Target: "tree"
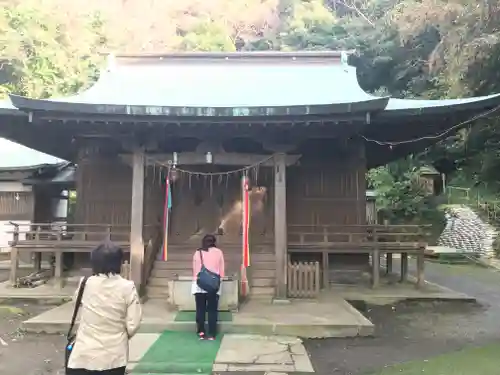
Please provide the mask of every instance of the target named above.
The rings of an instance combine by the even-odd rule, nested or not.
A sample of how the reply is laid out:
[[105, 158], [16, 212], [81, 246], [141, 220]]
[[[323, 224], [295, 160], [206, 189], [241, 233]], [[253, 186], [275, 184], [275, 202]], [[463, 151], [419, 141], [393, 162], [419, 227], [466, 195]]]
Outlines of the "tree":
[[98, 14], [91, 14], [82, 28], [78, 28], [78, 33], [71, 33], [67, 24], [61, 20], [59, 15], [48, 12], [36, 1], [24, 2], [1, 8], [0, 19], [0, 52], [4, 59], [1, 72], [9, 79], [1, 85], [0, 93], [4, 95], [8, 93], [14, 93], [39, 98], [75, 93], [97, 77], [99, 60], [98, 50], [106, 44], [107, 40], [101, 29], [103, 24]]

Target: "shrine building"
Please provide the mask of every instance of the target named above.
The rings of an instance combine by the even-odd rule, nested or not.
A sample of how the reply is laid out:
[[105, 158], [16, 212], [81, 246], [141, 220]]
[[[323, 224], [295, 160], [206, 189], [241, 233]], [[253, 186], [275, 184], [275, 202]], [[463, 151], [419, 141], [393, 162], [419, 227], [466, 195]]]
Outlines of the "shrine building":
[[[247, 267], [250, 294], [281, 298], [289, 297], [289, 265], [295, 262], [318, 262], [320, 273], [311, 283], [325, 289], [334, 278], [336, 264], [369, 265], [378, 270], [380, 255], [418, 253], [422, 270], [425, 241], [414, 233], [400, 234], [397, 227], [366, 223], [366, 171], [420, 151], [471, 123], [478, 117], [491, 116], [500, 104], [500, 95], [450, 100], [418, 100], [373, 96], [359, 86], [355, 67], [348, 65], [344, 52], [294, 52], [179, 53], [160, 55], [127, 55], [110, 57], [98, 80], [89, 88], [73, 96], [45, 99], [37, 99], [11, 95], [10, 102], [0, 107], [0, 136], [76, 164], [74, 183], [76, 198], [75, 212], [63, 233], [56, 233], [50, 225], [54, 218], [36, 216], [38, 222], [24, 238], [13, 242], [14, 252], [55, 252], [55, 277], [61, 281], [69, 270], [62, 267], [62, 253], [75, 253], [71, 269], [88, 267], [88, 252], [105, 237], [117, 242], [130, 256], [131, 277], [142, 292], [153, 298], [167, 297], [169, 280], [191, 276], [191, 257], [204, 234], [215, 233], [226, 258], [228, 274], [238, 278]], [[379, 271], [372, 276], [376, 285]]]

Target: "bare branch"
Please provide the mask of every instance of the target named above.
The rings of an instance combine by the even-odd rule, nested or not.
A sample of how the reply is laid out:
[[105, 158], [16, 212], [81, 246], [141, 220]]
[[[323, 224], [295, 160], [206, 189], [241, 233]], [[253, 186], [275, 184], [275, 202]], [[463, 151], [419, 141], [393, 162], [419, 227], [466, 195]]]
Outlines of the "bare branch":
[[349, 9], [353, 10], [354, 11], [369, 24], [373, 27], [375, 27], [375, 24], [357, 7], [356, 7], [354, 3], [349, 4], [344, 0], [335, 0], [335, 3], [341, 4], [342, 5]]

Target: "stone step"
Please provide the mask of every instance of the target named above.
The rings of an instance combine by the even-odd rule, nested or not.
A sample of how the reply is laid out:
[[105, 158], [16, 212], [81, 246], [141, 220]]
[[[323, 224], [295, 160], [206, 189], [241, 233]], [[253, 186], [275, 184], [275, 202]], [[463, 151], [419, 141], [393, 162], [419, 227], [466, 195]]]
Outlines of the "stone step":
[[192, 271], [191, 268], [187, 268], [177, 269], [161, 269], [155, 268], [153, 269], [151, 274], [151, 278], [172, 278], [176, 276], [188, 276], [192, 275]]
[[171, 279], [167, 278], [165, 278], [151, 277], [148, 282], [148, 286], [157, 287], [163, 287], [168, 288], [168, 284]]
[[275, 261], [258, 261], [252, 258], [251, 259], [251, 266], [252, 272], [261, 271], [259, 270], [266, 271], [275, 271], [276, 267]]
[[276, 276], [276, 270], [275, 268], [271, 269], [254, 269], [253, 266], [252, 266], [249, 272], [249, 276], [250, 274], [252, 279], [267, 278], [275, 278]]
[[250, 295], [259, 296], [274, 296], [275, 288], [272, 286], [256, 286], [250, 288]]
[[273, 278], [253, 278], [251, 282], [251, 287], [255, 288], [256, 287], [273, 287], [274, 289], [275, 283], [275, 279]]
[[146, 294], [148, 298], [156, 298], [167, 299], [169, 294], [168, 292], [168, 288], [164, 286], [159, 286], [147, 285], [146, 288]]

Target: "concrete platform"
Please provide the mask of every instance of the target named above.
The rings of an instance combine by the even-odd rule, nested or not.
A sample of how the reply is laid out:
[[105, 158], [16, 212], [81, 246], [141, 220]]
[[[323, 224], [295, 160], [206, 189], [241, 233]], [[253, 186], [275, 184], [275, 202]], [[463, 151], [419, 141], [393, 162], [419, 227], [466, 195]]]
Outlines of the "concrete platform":
[[[223, 338], [212, 368], [213, 373], [236, 372], [241, 374], [243, 372], [248, 373], [253, 372], [262, 374], [271, 372], [284, 373], [298, 372], [303, 373], [313, 373], [314, 369], [312, 365], [307, 352], [300, 338], [288, 336], [271, 336], [226, 334]], [[159, 338], [160, 334], [150, 333], [139, 333], [130, 341], [129, 354], [129, 362], [126, 370], [131, 373], [153, 344]]]
[[[268, 302], [258, 300], [252, 300], [242, 306], [238, 312], [234, 313], [232, 322], [221, 322], [220, 331], [227, 333], [298, 336], [307, 338], [320, 337], [340, 337], [369, 336], [373, 334], [374, 328], [373, 324], [343, 299], [337, 296], [317, 301], [303, 301], [295, 300], [288, 304], [272, 304]], [[144, 314], [140, 332], [145, 333], [158, 333], [167, 329], [171, 330], [194, 331], [194, 322], [174, 322], [176, 312], [169, 309], [166, 303], [153, 300], [144, 303]], [[73, 309], [73, 303], [69, 302], [41, 314], [23, 323], [23, 328], [29, 332], [42, 333], [65, 333], [68, 328], [69, 322]]]
[[0, 282], [0, 301], [11, 300], [27, 300], [50, 304], [58, 304], [67, 301], [72, 298], [76, 287], [75, 285], [67, 285], [62, 288], [58, 288], [49, 283], [33, 288], [15, 288], [11, 286], [9, 281]]
[[469, 302], [476, 302], [475, 298], [465, 294], [457, 292], [437, 284], [426, 282], [424, 287], [420, 289], [416, 288], [414, 277], [408, 276], [409, 281], [405, 283], [395, 282], [382, 282], [379, 288], [374, 289], [367, 285], [332, 285], [329, 291], [322, 292], [325, 299], [329, 294], [334, 294], [349, 301], [362, 301], [366, 303], [379, 304], [384, 304], [402, 301], [446, 301]]

